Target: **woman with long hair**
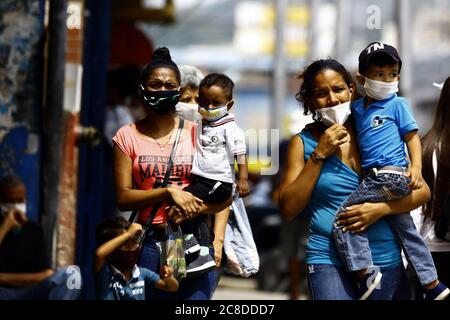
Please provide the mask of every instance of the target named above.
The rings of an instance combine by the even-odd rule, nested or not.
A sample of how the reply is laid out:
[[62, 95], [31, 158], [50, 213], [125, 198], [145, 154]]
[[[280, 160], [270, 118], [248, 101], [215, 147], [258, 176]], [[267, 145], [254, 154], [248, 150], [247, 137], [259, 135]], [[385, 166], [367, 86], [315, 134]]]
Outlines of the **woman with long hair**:
[[439, 279], [444, 283], [450, 284], [450, 236], [449, 232], [450, 222], [450, 117], [450, 76], [444, 83], [440, 96], [436, 111], [435, 117], [431, 128], [422, 139], [423, 153], [423, 177], [429, 186], [432, 194], [431, 200], [423, 205], [423, 207], [412, 212], [419, 230], [430, 250], [436, 267]]

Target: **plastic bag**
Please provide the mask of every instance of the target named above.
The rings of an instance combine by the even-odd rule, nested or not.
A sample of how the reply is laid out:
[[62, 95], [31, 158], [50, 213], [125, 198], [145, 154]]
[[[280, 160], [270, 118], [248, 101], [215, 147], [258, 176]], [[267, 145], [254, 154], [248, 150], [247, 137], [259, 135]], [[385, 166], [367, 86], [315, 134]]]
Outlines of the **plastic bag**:
[[167, 265], [173, 267], [174, 271], [174, 277], [179, 281], [186, 277], [186, 262], [184, 253], [185, 251], [183, 236], [181, 229], [177, 224], [175, 231], [169, 222], [167, 223], [164, 234], [164, 237], [160, 244], [161, 246], [161, 251], [160, 262], [161, 266]]
[[227, 223], [224, 241], [224, 250], [226, 257], [224, 267], [224, 271], [230, 274], [248, 277], [257, 273], [259, 269], [259, 256], [248, 219], [246, 210], [242, 200], [238, 195], [235, 195], [233, 200], [231, 213]]

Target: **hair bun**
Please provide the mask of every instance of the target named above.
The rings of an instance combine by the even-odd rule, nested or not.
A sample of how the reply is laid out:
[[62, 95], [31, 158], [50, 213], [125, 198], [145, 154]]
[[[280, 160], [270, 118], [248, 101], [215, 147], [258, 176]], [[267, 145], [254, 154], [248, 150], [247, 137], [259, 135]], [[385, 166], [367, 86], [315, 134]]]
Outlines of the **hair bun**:
[[155, 50], [152, 56], [152, 60], [168, 61], [172, 61], [170, 53], [168, 48], [164, 47], [160, 47]]

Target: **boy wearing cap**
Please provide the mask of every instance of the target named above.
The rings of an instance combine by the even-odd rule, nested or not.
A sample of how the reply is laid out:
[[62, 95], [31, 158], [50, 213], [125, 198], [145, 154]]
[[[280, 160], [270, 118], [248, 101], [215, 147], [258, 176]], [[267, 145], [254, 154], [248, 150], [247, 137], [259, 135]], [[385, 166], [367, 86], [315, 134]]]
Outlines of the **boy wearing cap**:
[[[364, 174], [364, 178], [361, 184], [340, 207], [336, 220], [332, 227], [337, 249], [347, 271], [357, 271], [361, 301], [367, 299], [378, 286], [382, 277], [382, 270], [373, 264], [366, 232], [360, 233], [346, 232], [347, 228], [338, 226], [338, 219], [349, 218], [352, 213], [345, 213], [351, 205], [367, 202], [379, 202], [401, 198], [410, 193], [412, 189], [420, 189], [423, 183], [421, 159], [422, 155], [417, 123], [414, 119], [406, 99], [397, 96], [401, 60], [396, 49], [390, 45], [375, 42], [368, 45], [359, 55], [359, 71], [356, 77], [359, 83], [364, 86], [366, 97], [361, 98], [352, 103], [352, 110], [361, 158], [361, 164]], [[437, 275], [431, 254], [417, 231], [409, 213], [386, 216], [396, 232], [405, 253], [416, 272], [425, 292], [425, 299], [442, 300], [449, 297], [450, 290], [437, 280]], [[404, 146], [406, 142], [410, 161], [409, 165]], [[360, 232], [365, 230], [354, 230]]]

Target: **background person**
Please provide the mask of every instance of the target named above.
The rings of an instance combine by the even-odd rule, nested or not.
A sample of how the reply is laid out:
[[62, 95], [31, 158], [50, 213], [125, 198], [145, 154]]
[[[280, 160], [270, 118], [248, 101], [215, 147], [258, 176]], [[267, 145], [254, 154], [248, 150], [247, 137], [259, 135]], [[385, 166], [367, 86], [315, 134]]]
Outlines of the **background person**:
[[[424, 179], [430, 187], [432, 195], [431, 200], [411, 213], [416, 223], [417, 228], [424, 239], [432, 255], [439, 279], [446, 284], [450, 283], [450, 238], [442, 239], [445, 234], [445, 230], [449, 231], [450, 221], [450, 109], [450, 77], [446, 79], [443, 85], [432, 126], [428, 133], [422, 138], [423, 150], [423, 175]], [[423, 292], [422, 288], [417, 287], [417, 293], [416, 298], [421, 299]], [[441, 225], [436, 226], [438, 220]]]
[[81, 293], [81, 275], [78, 268], [74, 267], [61, 268], [55, 271], [52, 268], [42, 228], [37, 224], [27, 219], [26, 212], [26, 191], [24, 183], [16, 176], [6, 176], [0, 179], [0, 300], [66, 300], [77, 299]]

